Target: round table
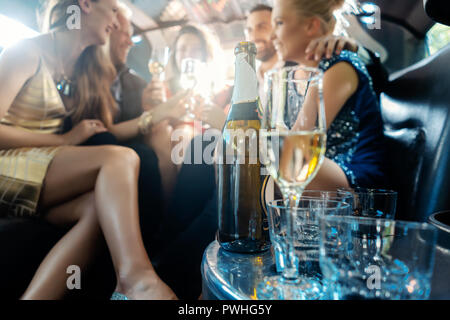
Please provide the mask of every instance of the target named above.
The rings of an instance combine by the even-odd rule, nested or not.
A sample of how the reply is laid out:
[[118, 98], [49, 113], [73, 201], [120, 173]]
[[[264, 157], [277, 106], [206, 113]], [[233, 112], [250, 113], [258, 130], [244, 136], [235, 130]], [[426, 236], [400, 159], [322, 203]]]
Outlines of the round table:
[[[256, 291], [258, 284], [262, 282], [265, 276], [271, 276], [276, 274], [275, 262], [270, 250], [257, 254], [242, 254], [229, 252], [222, 249], [217, 241], [213, 241], [207, 248], [204, 254], [201, 268], [202, 274], [202, 281], [203, 299], [208, 300], [257, 300]], [[445, 249], [438, 246], [436, 252], [435, 262], [430, 299], [450, 299], [450, 279], [449, 275], [450, 265], [450, 253]]]
[[259, 283], [263, 281], [264, 277], [276, 274], [275, 267], [275, 263], [270, 250], [257, 254], [242, 254], [229, 252], [222, 249], [217, 241], [213, 241], [206, 249], [203, 257], [202, 266], [202, 275], [203, 299], [208, 300], [256, 300], [256, 289]]

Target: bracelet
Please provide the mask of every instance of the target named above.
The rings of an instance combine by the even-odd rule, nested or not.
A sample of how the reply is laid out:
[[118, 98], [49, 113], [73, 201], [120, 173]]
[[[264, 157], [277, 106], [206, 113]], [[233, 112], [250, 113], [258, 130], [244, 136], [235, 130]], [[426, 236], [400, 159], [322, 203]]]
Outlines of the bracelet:
[[138, 125], [138, 129], [140, 133], [140, 134], [145, 135], [149, 132], [149, 129], [151, 125], [151, 121], [153, 117], [153, 116], [152, 112], [148, 111], [145, 111], [141, 116]]

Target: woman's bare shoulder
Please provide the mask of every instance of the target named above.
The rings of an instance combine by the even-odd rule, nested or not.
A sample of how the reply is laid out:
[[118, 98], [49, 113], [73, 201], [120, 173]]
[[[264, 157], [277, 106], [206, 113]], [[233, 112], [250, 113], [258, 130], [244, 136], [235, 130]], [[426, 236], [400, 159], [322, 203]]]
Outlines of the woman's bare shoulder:
[[352, 94], [357, 90], [359, 82], [358, 75], [354, 67], [350, 63], [345, 61], [342, 61], [335, 64], [327, 70], [324, 74], [324, 81], [334, 84], [337, 86], [344, 86], [350, 90], [348, 91]]
[[0, 56], [0, 67], [3, 71], [8, 70], [25, 73], [28, 77], [34, 74], [39, 65], [39, 59], [45, 52], [43, 48], [48, 47], [48, 35], [41, 35], [34, 38], [22, 40], [8, 48], [4, 49]]

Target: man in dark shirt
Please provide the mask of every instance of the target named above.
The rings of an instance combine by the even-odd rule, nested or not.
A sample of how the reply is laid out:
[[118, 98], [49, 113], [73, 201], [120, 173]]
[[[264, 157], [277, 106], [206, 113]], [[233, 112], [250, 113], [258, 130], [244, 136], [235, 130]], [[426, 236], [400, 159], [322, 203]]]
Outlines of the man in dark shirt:
[[[122, 5], [119, 8], [118, 17], [119, 25], [117, 29], [112, 32], [110, 39], [110, 57], [117, 71], [117, 75], [116, 79], [111, 87], [111, 91], [117, 103], [119, 110], [114, 120], [117, 123], [134, 119], [140, 117], [144, 111], [152, 105], [163, 101], [150, 100], [146, 97], [150, 96], [157, 96], [154, 84], [149, 84], [126, 65], [127, 59], [130, 50], [133, 44], [132, 40], [133, 28], [130, 20], [131, 16], [131, 12], [126, 6]], [[163, 209], [163, 197], [159, 162], [156, 153], [142, 141], [141, 137], [139, 136], [122, 144], [133, 149], [139, 155], [141, 162], [139, 182], [139, 198], [141, 227], [145, 243], [150, 243], [152, 237], [159, 225]]]
[[111, 88], [114, 97], [119, 105], [119, 112], [116, 118], [116, 122], [121, 122], [130, 120], [139, 117], [143, 111], [166, 100], [165, 92], [161, 83], [152, 80], [149, 84], [134, 71], [127, 66], [127, 58], [130, 50], [133, 45], [132, 39], [133, 31], [133, 27], [131, 23], [131, 11], [123, 5], [121, 5], [118, 14], [119, 28], [112, 33], [110, 39], [110, 56], [117, 72], [117, 76]]

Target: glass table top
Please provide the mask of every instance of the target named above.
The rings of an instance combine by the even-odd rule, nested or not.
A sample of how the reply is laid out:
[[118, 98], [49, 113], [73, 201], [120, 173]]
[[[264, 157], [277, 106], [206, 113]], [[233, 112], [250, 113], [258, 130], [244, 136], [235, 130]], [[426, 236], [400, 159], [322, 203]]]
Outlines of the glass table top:
[[[276, 275], [275, 261], [270, 250], [257, 254], [245, 254], [233, 253], [223, 250], [216, 240], [209, 245], [205, 251], [201, 267], [203, 283], [203, 299], [224, 300], [257, 300], [257, 287], [263, 281], [266, 276], [271, 276]], [[442, 254], [438, 247], [436, 258], [436, 262], [432, 280], [433, 284], [431, 292], [430, 299], [450, 299], [450, 286], [448, 274], [450, 263], [450, 253]]]
[[257, 300], [256, 289], [259, 283], [263, 281], [265, 276], [276, 275], [275, 262], [270, 250], [257, 254], [241, 254], [228, 252], [222, 249], [217, 241], [213, 241], [205, 251], [202, 264], [203, 284], [204, 290], [209, 291], [203, 293], [205, 298], [210, 295], [212, 299], [229, 300]]

